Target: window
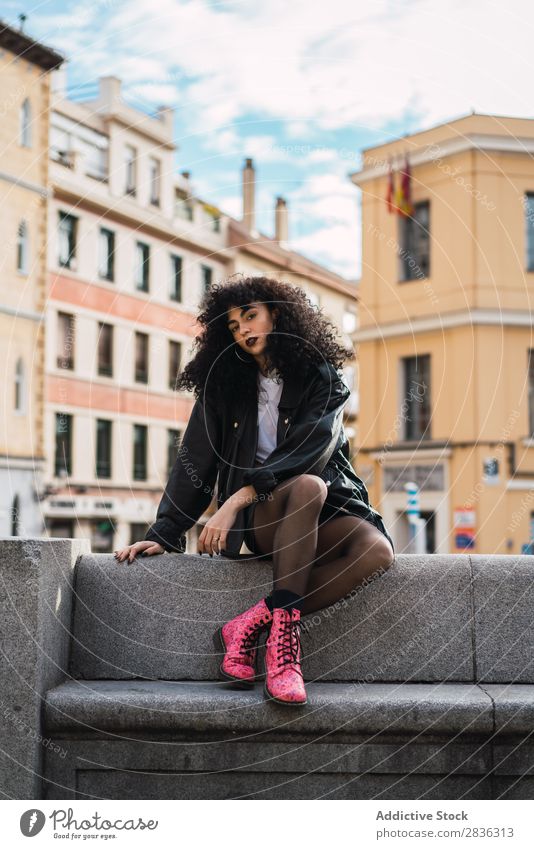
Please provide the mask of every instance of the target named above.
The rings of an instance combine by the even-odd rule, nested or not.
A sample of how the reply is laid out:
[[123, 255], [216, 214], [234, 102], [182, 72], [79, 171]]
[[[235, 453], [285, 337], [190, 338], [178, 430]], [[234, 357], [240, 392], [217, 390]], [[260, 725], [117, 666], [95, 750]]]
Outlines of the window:
[[149, 247], [146, 243], [136, 242], [136, 258], [135, 281], [136, 288], [141, 291], [148, 292], [149, 290], [149, 268], [150, 256]]
[[404, 396], [402, 402], [401, 412], [405, 422], [405, 440], [430, 439], [430, 419], [431, 415], [430, 402], [430, 355], [422, 355], [424, 356], [403, 358], [404, 368]]
[[18, 494], [16, 494], [13, 499], [11, 509], [11, 536], [19, 536], [20, 532], [20, 499]]
[[400, 232], [399, 277], [400, 281], [407, 281], [429, 277], [430, 273], [430, 203], [426, 201], [415, 204], [413, 217], [401, 217], [399, 222]]
[[147, 468], [146, 464], [147, 450], [147, 426], [135, 424], [133, 436], [133, 480], [146, 480], [147, 476]]
[[180, 370], [182, 347], [180, 342], [169, 340], [169, 388], [175, 391], [178, 374]]
[[114, 264], [115, 236], [114, 232], [106, 228], [100, 228], [99, 237], [99, 255], [98, 259], [99, 267], [98, 272], [101, 279], [113, 281], [114, 277]]
[[125, 145], [125, 194], [135, 197], [136, 193], [136, 162], [137, 156], [136, 149], [129, 145]]
[[525, 205], [526, 242], [527, 254], [526, 260], [527, 264], [527, 271], [534, 271], [534, 193], [527, 193], [525, 197]]
[[144, 384], [148, 383], [148, 350], [149, 338], [147, 334], [139, 332], [135, 332], [135, 381]]
[[98, 338], [97, 359], [98, 363], [97, 367], [99, 376], [113, 377], [113, 326], [99, 321], [98, 326]]
[[179, 190], [177, 190], [175, 194], [175, 212], [176, 216], [185, 220], [192, 221], [193, 219], [193, 205], [191, 200], [187, 193]]
[[160, 178], [161, 166], [159, 160], [151, 157], [149, 161], [150, 185], [150, 203], [156, 206], [160, 206]]
[[170, 474], [178, 457], [178, 455], [182, 434], [180, 430], [170, 429], [167, 432], [168, 436], [167, 449], [167, 475], [171, 475]]
[[55, 448], [55, 477], [65, 477], [72, 474], [72, 416], [64, 413], [56, 413]]
[[29, 258], [29, 243], [28, 228], [26, 222], [22, 221], [19, 225], [17, 233], [17, 270], [23, 274], [28, 274]]
[[96, 443], [96, 476], [100, 478], [111, 478], [112, 439], [112, 421], [97, 419], [96, 428], [97, 426]]
[[86, 175], [92, 178], [106, 183], [108, 179], [108, 157], [106, 148], [86, 142], [83, 147], [83, 153]]
[[171, 276], [170, 299], [174, 301], [182, 301], [182, 257], [175, 255], [171, 255]]
[[57, 368], [72, 370], [74, 369], [75, 326], [75, 319], [74, 315], [61, 312], [58, 313], [57, 350]]
[[529, 386], [528, 396], [529, 410], [529, 437], [534, 439], [534, 349], [530, 349], [528, 353]]
[[31, 137], [31, 105], [29, 100], [27, 97], [22, 104], [20, 112], [20, 144], [25, 147], [31, 147], [32, 140]]
[[205, 265], [201, 265], [201, 275], [202, 279], [203, 291], [207, 291], [210, 289], [212, 282], [212, 268]]
[[24, 366], [22, 358], [18, 358], [15, 369], [14, 394], [14, 410], [19, 413], [24, 413], [25, 388], [24, 381]]
[[59, 212], [58, 240], [59, 244], [58, 261], [59, 265], [66, 268], [75, 269], [76, 263], [77, 218], [64, 212]]

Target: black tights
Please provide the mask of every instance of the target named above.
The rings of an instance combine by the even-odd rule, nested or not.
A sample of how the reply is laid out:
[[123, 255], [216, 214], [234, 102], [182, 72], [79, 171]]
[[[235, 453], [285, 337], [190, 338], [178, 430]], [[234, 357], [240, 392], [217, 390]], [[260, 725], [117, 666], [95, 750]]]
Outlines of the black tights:
[[318, 476], [305, 474], [291, 478], [274, 488], [271, 499], [257, 502], [254, 512], [254, 536], [256, 553], [271, 555], [273, 560], [274, 590], [288, 590], [303, 597], [302, 612], [306, 614], [326, 607], [345, 596], [375, 573], [386, 571], [393, 562], [394, 556], [391, 545], [382, 532], [369, 522], [356, 516], [344, 515], [328, 520], [318, 527], [318, 518], [327, 495], [327, 486]]

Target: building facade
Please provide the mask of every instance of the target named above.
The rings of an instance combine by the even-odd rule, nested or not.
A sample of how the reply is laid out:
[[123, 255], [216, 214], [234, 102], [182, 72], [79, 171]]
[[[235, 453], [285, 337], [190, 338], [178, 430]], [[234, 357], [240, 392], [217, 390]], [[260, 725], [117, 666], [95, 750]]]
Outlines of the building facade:
[[124, 103], [119, 79], [101, 78], [97, 96], [83, 103], [69, 101], [60, 89], [54, 94], [50, 142], [50, 176], [52, 196], [49, 207], [48, 276], [46, 371], [46, 497], [43, 503], [47, 532], [56, 537], [90, 537], [93, 551], [107, 551], [143, 538], [148, 525], [152, 522], [192, 408], [193, 397], [175, 389], [176, 376], [188, 356], [195, 333], [196, 308], [202, 292], [213, 280], [225, 278], [229, 259], [225, 250], [227, 220], [207, 205], [191, 196], [187, 176], [174, 174], [173, 114], [167, 108], [150, 117]]
[[[419, 488], [421, 515], [425, 521], [427, 552], [522, 553], [532, 544], [534, 513], [534, 341], [532, 327], [532, 300], [534, 274], [534, 120], [472, 114], [396, 141], [363, 151], [363, 169], [351, 178], [362, 190], [363, 271], [360, 286], [361, 303], [365, 303], [357, 335], [360, 371], [359, 473], [366, 479], [373, 499], [378, 504], [400, 552], [409, 539], [405, 484], [413, 480]], [[398, 180], [409, 156], [413, 209], [408, 217], [389, 212], [387, 202], [390, 164]]]
[[42, 488], [45, 456], [44, 421], [44, 315], [46, 299], [46, 258], [48, 183], [48, 146], [50, 83], [51, 71], [60, 66], [63, 60], [58, 53], [31, 39], [24, 33], [0, 23], [0, 232], [3, 238], [0, 265], [0, 359], [2, 366], [3, 403], [0, 433], [0, 536], [41, 536], [44, 529], [39, 500]]

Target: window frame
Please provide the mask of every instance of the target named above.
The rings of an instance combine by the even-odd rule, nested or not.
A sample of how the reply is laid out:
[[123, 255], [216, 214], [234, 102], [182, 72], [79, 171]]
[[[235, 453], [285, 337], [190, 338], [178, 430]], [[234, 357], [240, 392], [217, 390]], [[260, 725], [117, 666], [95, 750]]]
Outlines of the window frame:
[[[125, 171], [124, 195], [136, 198], [137, 192], [137, 169], [138, 153], [136, 148], [130, 144], [126, 144], [124, 149], [125, 153], [124, 159]], [[127, 156], [128, 152], [133, 154], [129, 159]]]
[[[76, 260], [76, 255], [78, 236], [78, 217], [59, 209], [58, 214], [58, 263], [59, 267], [71, 270], [76, 270], [77, 263]], [[62, 235], [66, 237], [68, 241], [68, 257], [62, 258]], [[62, 226], [67, 220], [71, 225], [69, 230], [65, 231]]]
[[[136, 291], [147, 293], [150, 291], [150, 244], [137, 240], [136, 243], [136, 252], [135, 283]], [[143, 257], [141, 261], [141, 253]]]
[[[99, 479], [112, 479], [113, 444], [113, 420], [97, 418], [96, 423], [95, 458], [95, 477]], [[101, 439], [102, 434], [105, 434], [107, 442], [103, 445]], [[107, 457], [101, 458], [100, 453], [105, 453]], [[102, 451], [103, 446], [106, 450]]]
[[[98, 321], [97, 354], [97, 372], [98, 376], [113, 378], [114, 366], [114, 325], [107, 322]], [[104, 346], [103, 339], [109, 330], [109, 343], [110, 353], [107, 365], [102, 356], [102, 349]]]
[[[414, 211], [412, 216], [400, 216], [398, 240], [400, 246], [398, 260], [398, 283], [405, 283], [429, 279], [431, 271], [431, 244], [430, 239], [431, 229], [431, 208], [429, 200], [422, 200], [414, 204]], [[422, 210], [426, 210], [426, 224], [421, 224], [418, 219], [418, 215]], [[410, 260], [414, 260], [414, 266], [422, 273], [412, 270], [409, 264]], [[423, 243], [426, 248], [424, 253], [421, 248]]]
[[16, 260], [17, 272], [22, 275], [27, 276], [29, 272], [29, 228], [26, 220], [22, 219], [19, 223], [17, 231], [17, 241]]
[[[56, 412], [55, 417], [55, 437], [54, 460], [54, 476], [57, 478], [72, 477], [72, 456], [73, 434], [73, 415], [61, 412]], [[66, 467], [59, 463], [60, 457], [58, 449], [61, 443], [58, 443], [58, 436], [60, 432], [58, 430], [58, 425], [60, 418], [66, 420], [68, 426], [65, 432], [67, 433], [67, 440], [68, 454], [66, 458]], [[65, 469], [65, 475], [60, 473]]]
[[29, 97], [26, 97], [20, 107], [19, 143], [21, 147], [30, 148], [32, 147], [32, 106]]
[[[431, 440], [432, 409], [431, 404], [431, 380], [432, 368], [431, 353], [402, 357], [403, 367], [402, 371], [403, 379], [403, 396], [401, 412], [401, 416], [404, 426], [403, 439], [408, 442]], [[421, 375], [424, 384], [425, 376], [427, 380], [422, 402], [413, 397], [411, 386], [415, 381], [412, 375]], [[409, 369], [413, 364], [417, 371], [409, 373]], [[403, 410], [406, 403], [408, 405], [407, 409]], [[426, 426], [422, 426], [427, 418]], [[419, 408], [415, 405], [422, 404]], [[414, 411], [419, 414], [414, 416]]]
[[[99, 229], [98, 240], [99, 238], [98, 251], [98, 275], [101, 280], [105, 280], [109, 282], [114, 282], [115, 276], [115, 232], [107, 227], [101, 226]], [[106, 246], [106, 256], [105, 260], [106, 270], [104, 271], [103, 255], [104, 245], [104, 239], [107, 239]]]
[[[150, 366], [149, 359], [150, 355], [149, 351], [150, 345], [150, 339], [149, 334], [139, 331], [135, 331], [134, 344], [134, 382], [145, 385], [149, 384], [149, 372]], [[144, 369], [139, 368], [139, 361], [138, 357], [141, 344], [142, 346], [142, 352], [145, 365]]]
[[[68, 313], [62, 310], [57, 310], [57, 342], [56, 365], [57, 369], [75, 371], [75, 353], [76, 331], [76, 318], [75, 314]], [[65, 355], [65, 351], [69, 351], [67, 344], [69, 336], [65, 336], [63, 324], [63, 319], [68, 319], [69, 324], [68, 331], [70, 331], [72, 340], [71, 352]], [[62, 352], [58, 351], [60, 342], [62, 346]]]
[[[183, 282], [183, 256], [172, 253], [170, 254], [171, 266], [171, 284], [169, 296], [170, 300], [177, 303], [181, 303], [183, 294], [182, 290]], [[177, 273], [177, 265], [179, 265], [179, 270]], [[177, 287], [176, 283], [177, 279], [179, 281]], [[178, 289], [178, 295], [176, 293]]]
[[[148, 426], [142, 424], [134, 423], [132, 434], [132, 479], [135, 481], [148, 481], [148, 467], [147, 463], [148, 449]], [[144, 434], [142, 446], [143, 452], [142, 465], [137, 462], [139, 458], [135, 455], [139, 444], [136, 441], [136, 434]], [[142, 475], [137, 471], [142, 467]]]

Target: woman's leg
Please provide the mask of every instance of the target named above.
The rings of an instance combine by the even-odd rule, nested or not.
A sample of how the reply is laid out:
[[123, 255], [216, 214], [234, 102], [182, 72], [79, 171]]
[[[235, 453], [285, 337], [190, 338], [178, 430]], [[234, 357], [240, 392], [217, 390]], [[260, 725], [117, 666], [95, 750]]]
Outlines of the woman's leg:
[[345, 596], [373, 575], [378, 575], [387, 570], [394, 561], [394, 553], [391, 545], [383, 533], [370, 522], [362, 518], [348, 515], [335, 517], [321, 524], [318, 530], [318, 540], [315, 560], [312, 566], [302, 608], [303, 615], [327, 607]]
[[327, 494], [326, 484], [318, 476], [305, 474], [291, 478], [274, 488], [271, 499], [257, 502], [254, 512], [254, 525], [253, 530], [256, 549], [259, 553], [272, 555], [273, 563], [273, 590], [287, 590], [299, 596], [305, 596], [313, 564], [317, 556], [318, 534], [318, 519]]

